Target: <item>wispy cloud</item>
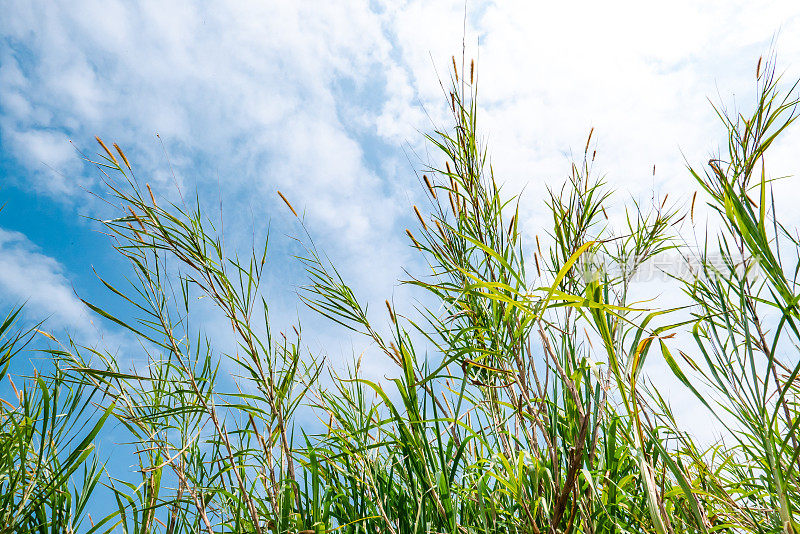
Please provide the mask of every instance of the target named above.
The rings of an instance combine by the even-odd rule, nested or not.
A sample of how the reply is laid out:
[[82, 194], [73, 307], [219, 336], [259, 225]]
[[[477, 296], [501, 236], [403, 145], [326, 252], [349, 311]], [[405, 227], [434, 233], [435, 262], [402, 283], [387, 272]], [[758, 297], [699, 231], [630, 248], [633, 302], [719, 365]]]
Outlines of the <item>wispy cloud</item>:
[[[477, 57], [483, 120], [495, 173], [511, 194], [525, 189], [522, 230], [531, 236], [545, 232], [541, 198], [545, 186], [558, 184], [568, 172], [572, 150], [580, 156], [588, 131], [594, 126], [599, 169], [621, 196], [647, 197], [655, 190], [692, 193], [693, 187], [683, 161], [701, 162], [723, 140], [706, 97], [743, 101], [752, 92], [755, 63], [778, 31], [779, 65], [788, 68], [787, 80], [800, 73], [800, 9], [796, 1], [630, 2], [601, 3], [467, 2], [418, 0], [399, 2], [219, 2], [198, 7], [190, 2], [76, 0], [67, 4], [11, 0], [3, 8], [14, 16], [0, 18], [0, 150], [28, 171], [13, 179], [62, 203], [86, 199], [81, 187], [95, 188], [98, 173], [82, 164], [67, 140], [90, 152], [94, 134], [121, 143], [141, 175], [162, 191], [171, 189], [173, 178], [154, 133], [162, 135], [179, 185], [224, 196], [227, 231], [246, 227], [255, 217], [291, 220], [274, 191], [280, 188], [304, 214], [313, 233], [366, 299], [380, 302], [392, 291], [401, 266], [414, 263], [401, 229], [412, 220], [409, 204], [422, 196], [411, 169], [425, 154], [421, 134], [447, 124], [443, 94], [436, 74], [446, 78], [451, 54], [459, 55], [464, 36], [468, 57]], [[30, 302], [64, 321], [84, 321], [59, 264], [17, 234], [5, 232], [1, 259], [0, 292]], [[790, 174], [799, 137], [795, 132], [778, 147], [769, 169], [772, 175]], [[798, 198], [796, 184], [779, 183], [779, 210]], [[273, 286], [285, 286], [300, 276], [289, 268], [276, 272]]]
[[[137, 4], [80, 2], [57, 8], [20, 2], [8, 7], [16, 16], [1, 21], [0, 71], [0, 130], [5, 151], [29, 171], [16, 179], [59, 202], [85, 199], [83, 188], [96, 188], [97, 172], [83, 164], [66, 140], [71, 138], [79, 148], [92, 153], [94, 134], [120, 142], [141, 174], [163, 192], [172, 188], [173, 178], [154, 133], [158, 132], [165, 143], [178, 183], [185, 189], [198, 188], [224, 195], [228, 230], [248, 225], [253, 212], [266, 222], [263, 212], [285, 214], [274, 189], [281, 189], [304, 212], [317, 235], [331, 240], [344, 257], [358, 257], [380, 242], [383, 256], [401, 264], [406, 250], [400, 237], [386, 239], [404, 210], [412, 174], [398, 146], [382, 161], [371, 160], [373, 150], [398, 131], [416, 134], [422, 116], [402, 62], [385, 27], [389, 16], [355, 3], [226, 3], [196, 11], [191, 3], [146, 2]], [[378, 116], [386, 116], [387, 102], [392, 102], [391, 123], [377, 132]], [[398, 272], [396, 268], [381, 284], [385, 288]]]
[[[65, 140], [70, 137], [84, 150], [95, 133], [122, 143], [151, 181], [172, 184], [154, 132], [165, 139], [179, 182], [188, 186], [223, 183], [228, 202], [257, 199], [274, 207], [274, 188], [280, 188], [307, 210], [311, 222], [353, 251], [393, 230], [416, 186], [400, 148], [404, 142], [420, 149], [420, 132], [442, 122], [442, 95], [434, 66], [445, 77], [449, 55], [460, 52], [462, 35], [479, 60], [486, 132], [490, 132], [495, 171], [517, 191], [530, 182], [536, 187], [565, 173], [570, 147], [580, 147], [590, 127], [596, 127], [601, 163], [619, 188], [641, 193], [659, 184], [687, 184], [679, 146], [691, 156], [705, 156], [713, 137], [713, 117], [706, 100], [716, 86], [739, 88], [774, 33], [783, 27], [781, 42], [790, 54], [797, 46], [798, 9], [793, 2], [677, 3], [647, 9], [637, 3], [540, 6], [525, 2], [476, 2], [465, 7], [464, 2], [344, 3], [221, 3], [198, 10], [190, 3], [139, 3], [78, 1], [61, 7], [20, 1], [8, 7], [15, 15], [2, 21], [0, 130], [7, 150], [30, 170], [28, 185], [62, 200], [92, 185], [96, 173], [84, 167]], [[660, 173], [646, 179], [654, 163]], [[41, 164], [63, 171], [59, 177]], [[379, 152], [380, 166], [370, 159]]]
[[30, 316], [38, 320], [46, 319], [50, 327], [66, 328], [74, 332], [84, 334], [92, 330], [92, 325], [83, 303], [75, 296], [70, 282], [61, 264], [53, 258], [45, 254], [21, 233], [10, 231], [0, 228], [0, 300], [13, 305], [26, 304], [26, 309]]

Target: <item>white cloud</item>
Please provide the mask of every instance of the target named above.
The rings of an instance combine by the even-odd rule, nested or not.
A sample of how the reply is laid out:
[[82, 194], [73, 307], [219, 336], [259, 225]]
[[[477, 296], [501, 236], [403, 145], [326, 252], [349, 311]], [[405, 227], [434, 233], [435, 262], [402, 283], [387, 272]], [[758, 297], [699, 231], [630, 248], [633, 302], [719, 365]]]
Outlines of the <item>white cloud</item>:
[[7, 304], [25, 304], [29, 315], [38, 320], [47, 318], [48, 327], [66, 328], [83, 333], [91, 332], [92, 326], [85, 306], [76, 296], [61, 264], [53, 258], [45, 254], [21, 233], [0, 228], [0, 300], [5, 300]]
[[[436, 72], [446, 77], [451, 53], [459, 54], [465, 9], [462, 1], [378, 3], [373, 7], [348, 3], [224, 3], [200, 10], [185, 2], [129, 4], [85, 1], [61, 7], [18, 2], [8, 8], [17, 15], [2, 22], [2, 131], [15, 155], [32, 170], [42, 162], [65, 168], [68, 151], [55, 149], [55, 129], [87, 148], [95, 132], [122, 142], [146, 172], [163, 166], [152, 132], [160, 132], [173, 156], [191, 161], [197, 152], [217, 160], [225, 172], [244, 165], [242, 183], [250, 184], [254, 174], [270, 191], [274, 186], [293, 187], [332, 202], [339, 201], [344, 187], [350, 192], [347, 206], [365, 209], [388, 201], [376, 183], [398, 177], [377, 175], [364, 166], [363, 141], [354, 139], [357, 132], [398, 145], [405, 141], [418, 144], [418, 134], [431, 126], [419, 105], [425, 106], [437, 123], [444, 118]], [[796, 36], [800, 10], [793, 2], [705, 2], [675, 2], [655, 7], [634, 2], [568, 5], [509, 1], [467, 4], [467, 50], [478, 54], [486, 132], [491, 134], [494, 163], [516, 186], [564, 172], [564, 151], [580, 146], [590, 127], [595, 126], [601, 157], [620, 187], [650, 188], [640, 177], [654, 163], [665, 173], [658, 179], [674, 181], [682, 168], [678, 144], [692, 155], [706, 152], [717, 131], [706, 99], [717, 91], [749, 90], [755, 60], [780, 28], [779, 48], [790, 64], [800, 42]], [[332, 155], [320, 151], [359, 141], [363, 145]], [[309, 215], [340, 228], [342, 221], [312, 211]], [[45, 191], [50, 184], [34, 183]]]
[[[274, 189], [283, 189], [299, 207], [306, 208], [312, 228], [339, 241], [349, 253], [360, 250], [389, 232], [404, 203], [394, 195], [406, 188], [384, 189], [380, 178], [397, 181], [408, 167], [395, 176], [380, 177], [365, 162], [364, 149], [354, 137], [380, 138], [374, 131], [364, 132], [362, 117], [392, 95], [383, 68], [396, 63], [390, 56], [393, 46], [383, 28], [385, 19], [365, 6], [346, 3], [225, 3], [197, 11], [191, 3], [144, 2], [134, 7], [118, 1], [33, 8], [25, 1], [7, 7], [16, 15], [0, 23], [5, 40], [0, 55], [15, 83], [3, 84], [0, 126], [7, 150], [30, 171], [25, 185], [60, 200], [85, 197], [81, 187], [96, 185], [97, 171], [80, 168], [78, 155], [71, 157], [67, 137], [89, 153], [95, 152], [93, 135], [120, 142], [138, 169], [156, 186], [171, 187], [172, 179], [153, 134], [157, 131], [164, 139], [180, 184], [216, 187], [219, 176], [228, 206], [255, 201], [282, 215], [283, 211]], [[404, 255], [398, 240], [393, 241], [395, 259]], [[46, 166], [62, 171], [67, 180], [54, 175]], [[397, 112], [399, 123], [407, 119]]]
[[[312, 231], [346, 274], [373, 303], [391, 292], [401, 264], [413, 263], [400, 224], [411, 219], [408, 204], [421, 196], [400, 145], [407, 142], [421, 155], [421, 133], [447, 124], [443, 93], [436, 76], [447, 78], [450, 55], [460, 55], [465, 13], [463, 1], [293, 2], [221, 2], [201, 8], [190, 2], [139, 2], [80, 0], [60, 5], [41, 1], [13, 0], [3, 7], [15, 16], [0, 19], [0, 132], [3, 148], [29, 171], [25, 185], [61, 200], [78, 198], [81, 186], [91, 187], [98, 173], [81, 167], [66, 138], [91, 151], [94, 134], [120, 143], [140, 171], [155, 185], [167, 188], [173, 180], [152, 133], [158, 131], [166, 143], [179, 183], [215, 189], [219, 180], [229, 211], [245, 225], [253, 205], [256, 213], [286, 214], [274, 192], [278, 187], [307, 215]], [[796, 1], [626, 2], [548, 3], [508, 0], [467, 3], [466, 30], [467, 57], [478, 57], [483, 122], [496, 174], [512, 193], [526, 188], [522, 219], [530, 236], [544, 232], [541, 198], [546, 184], [558, 184], [569, 171], [570, 152], [579, 153], [592, 126], [598, 151], [597, 167], [620, 194], [647, 199], [653, 189], [689, 198], [695, 187], [684, 167], [683, 151], [690, 162], [700, 163], [725, 140], [706, 98], [736, 94], [740, 104], [752, 93], [755, 63], [778, 31], [779, 66], [787, 68], [787, 81], [800, 74], [800, 8]], [[795, 131], [778, 147], [769, 168], [774, 175], [796, 172], [795, 149], [800, 138]], [[779, 208], [786, 212], [797, 197], [797, 184], [780, 183]], [[56, 264], [45, 263], [54, 281], [64, 279]], [[17, 244], [17, 254], [46, 256]], [[65, 179], [47, 170], [43, 163], [63, 172]]]

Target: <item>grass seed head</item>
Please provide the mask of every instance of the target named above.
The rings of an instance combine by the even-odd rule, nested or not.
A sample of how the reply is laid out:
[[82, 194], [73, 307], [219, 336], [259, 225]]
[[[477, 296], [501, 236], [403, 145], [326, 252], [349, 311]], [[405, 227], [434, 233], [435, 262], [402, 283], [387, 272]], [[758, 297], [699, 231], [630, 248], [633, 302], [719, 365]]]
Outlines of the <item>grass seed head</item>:
[[444, 229], [440, 223], [439, 220], [435, 220], [435, 223], [441, 235], [445, 242], [449, 244], [449, 239]]
[[458, 217], [458, 211], [452, 192], [448, 192], [448, 195], [452, 211], [455, 217]]
[[132, 169], [127, 158], [122, 150], [117, 143], [112, 144], [122, 158], [128, 170], [132, 171]]
[[397, 364], [401, 366], [402, 358], [399, 351], [394, 343], [390, 341], [389, 345], [391, 350], [389, 353], [390, 358]]
[[296, 211], [294, 209], [286, 197], [278, 190], [277, 192], [280, 197], [289, 208], [294, 215], [294, 216], [299, 218]]
[[112, 152], [111, 152], [102, 140], [97, 136], [96, 135], [96, 140], [104, 150], [109, 157], [115, 164], [119, 165], [119, 164]]
[[152, 202], [154, 207], [157, 207], [157, 204], [152, 190], [148, 182], [146, 185], [146, 187], [148, 191]]
[[145, 227], [142, 221], [137, 214], [129, 204], [127, 208], [129, 212], [130, 212], [132, 216], [137, 222], [143, 231], [144, 229], [145, 231]]
[[437, 199], [437, 196], [435, 190], [432, 185], [427, 176], [428, 175], [423, 175], [423, 179], [433, 199]]
[[418, 248], [422, 248], [413, 235], [409, 229], [406, 229], [405, 231], [409, 238], [413, 241], [414, 245]]
[[17, 399], [19, 404], [21, 404], [22, 400], [22, 396], [20, 392], [17, 388], [11, 377], [11, 375], [7, 375], [7, 377], [11, 387], [12, 388]]
[[593, 133], [594, 128], [592, 127], [590, 130], [590, 132], [587, 139], [585, 149], [585, 154], [588, 154], [588, 150]]
[[416, 215], [422, 226], [425, 230], [427, 230], [427, 226], [419, 210], [415, 204], [413, 208]]

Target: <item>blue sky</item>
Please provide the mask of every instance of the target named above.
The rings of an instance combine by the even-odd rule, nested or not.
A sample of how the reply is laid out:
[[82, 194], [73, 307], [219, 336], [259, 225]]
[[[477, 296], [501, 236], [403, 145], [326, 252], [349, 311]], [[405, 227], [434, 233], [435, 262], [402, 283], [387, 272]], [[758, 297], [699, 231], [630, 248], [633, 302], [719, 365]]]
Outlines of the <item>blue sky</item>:
[[[648, 7], [638, 2], [543, 4], [528, 2], [467, 2], [460, 2], [280, 3], [96, 2], [83, 0], [69, 3], [9, 2], [0, 24], [0, 194], [7, 208], [0, 216], [0, 299], [7, 304], [27, 299], [32, 317], [50, 316], [51, 326], [91, 336], [97, 333], [76, 298], [105, 299], [90, 267], [107, 276], [122, 274], [115, 255], [90, 218], [105, 216], [98, 171], [83, 163], [79, 152], [96, 153], [95, 134], [123, 146], [136, 168], [160, 194], [175, 197], [175, 182], [186, 192], [197, 188], [211, 209], [222, 203], [228, 238], [244, 243], [271, 224], [275, 265], [270, 288], [275, 312], [288, 322], [298, 313], [292, 287], [301, 281], [287, 256], [292, 242], [284, 237], [297, 231], [274, 192], [279, 188], [305, 213], [312, 234], [368, 300], [380, 302], [397, 290], [395, 281], [414, 261], [401, 230], [411, 222], [410, 204], [423, 200], [415, 171], [428, 161], [422, 134], [447, 122], [438, 75], [446, 74], [451, 54], [459, 55], [464, 35], [468, 57], [478, 57], [483, 125], [495, 170], [510, 192], [527, 191], [522, 206], [527, 237], [542, 233], [542, 190], [567, 174], [572, 148], [582, 146], [590, 128], [595, 127], [599, 167], [616, 190], [645, 199], [653, 192], [692, 190], [683, 160], [703, 161], [722, 141], [708, 98], [729, 102], [750, 92], [755, 61], [776, 42], [780, 65], [790, 79], [800, 63], [800, 10], [794, 2], [674, 2]], [[772, 163], [778, 173], [790, 174], [793, 139], [787, 140]]]
[[[125, 269], [93, 219], [107, 215], [99, 173], [80, 157], [97, 151], [93, 136], [121, 144], [138, 173], [161, 195], [174, 199], [176, 182], [183, 191], [198, 190], [212, 213], [221, 205], [227, 238], [242, 248], [270, 226], [272, 264], [266, 290], [276, 322], [284, 326], [301, 316], [313, 347], [342, 362], [364, 348], [358, 340], [322, 325], [297, 305], [293, 289], [304, 281], [291, 257], [298, 228], [275, 193], [280, 188], [305, 215], [312, 235], [375, 311], [388, 296], [407, 304], [411, 298], [396, 282], [405, 268], [421, 268], [402, 232], [413, 221], [410, 205], [425, 198], [414, 171], [429, 161], [423, 134], [446, 122], [446, 108], [436, 73], [446, 76], [451, 54], [460, 55], [464, 35], [468, 57], [477, 57], [483, 125], [496, 174], [512, 194], [523, 190], [521, 229], [529, 240], [544, 230], [542, 191], [568, 174], [572, 149], [579, 153], [592, 126], [598, 153], [597, 166], [621, 195], [647, 200], [653, 191], [690, 197], [694, 189], [684, 161], [704, 162], [723, 140], [707, 98], [730, 103], [751, 94], [756, 60], [775, 43], [779, 67], [791, 81], [800, 75], [800, 8], [796, 1], [626, 2], [467, 2], [456, 1], [350, 2], [157, 2], [6, 0], [0, 23], [0, 204], [0, 303], [6, 306], [26, 300], [29, 320], [47, 318], [50, 331], [65, 331], [90, 344], [101, 335], [110, 346], [122, 342], [113, 328], [87, 315], [77, 297], [112, 305], [93, 271], [118, 282]], [[799, 135], [791, 132], [776, 149], [769, 170], [774, 176], [796, 173]], [[779, 206], [795, 207], [799, 189], [789, 181], [780, 185]], [[366, 363], [369, 372], [382, 376], [387, 362], [377, 358]]]

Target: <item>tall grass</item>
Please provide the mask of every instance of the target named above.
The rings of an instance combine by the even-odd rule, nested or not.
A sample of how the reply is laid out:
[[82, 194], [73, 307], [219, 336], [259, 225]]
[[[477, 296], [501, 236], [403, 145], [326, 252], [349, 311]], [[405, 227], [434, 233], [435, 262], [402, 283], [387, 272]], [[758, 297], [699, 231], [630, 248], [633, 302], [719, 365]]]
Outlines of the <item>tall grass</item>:
[[[307, 347], [298, 324], [275, 334], [259, 286], [270, 261], [266, 240], [244, 258], [226, 251], [220, 233], [198, 206], [160, 200], [138, 180], [121, 148], [104, 144], [97, 163], [120, 212], [102, 225], [131, 267], [128, 286], [105, 285], [133, 315], [86, 303], [89, 308], [138, 340], [148, 364], [123, 370], [112, 354], [68, 343], [47, 349], [55, 364], [53, 372], [28, 379], [14, 398], [3, 399], [0, 465], [0, 529], [4, 532], [221, 532], [558, 533], [799, 532], [798, 359], [798, 241], [796, 229], [785, 226], [776, 215], [764, 163], [769, 147], [794, 122], [797, 99], [780, 85], [773, 62], [757, 69], [757, 98], [751, 113], [718, 111], [729, 138], [728, 153], [690, 171], [719, 222], [719, 235], [707, 238], [694, 275], [672, 281], [686, 293], [687, 308], [669, 309], [634, 301], [637, 273], [662, 253], [687, 254], [675, 225], [694, 215], [694, 198], [686, 213], [661, 199], [650, 208], [631, 203], [620, 228], [611, 224], [606, 210], [613, 193], [594, 171], [590, 137], [564, 184], [547, 191], [552, 227], [539, 229], [533, 243], [523, 241], [518, 199], [501, 191], [480, 138], [474, 64], [458, 70], [454, 59], [448, 95], [452, 125], [427, 137], [442, 163], [421, 170], [428, 206], [412, 206], [419, 224], [405, 233], [428, 269], [405, 280], [434, 304], [407, 311], [386, 300], [390, 330], [373, 324], [357, 294], [305, 232], [299, 262], [309, 275], [299, 299], [331, 322], [365, 337], [396, 366], [385, 384], [378, 384], [362, 374], [359, 360], [339, 375]], [[710, 445], [697, 442], [644, 372], [647, 357], [664, 360], [681, 384], [730, 430], [722, 440]], [[92, 447], [113, 420], [134, 446], [135, 475], [104, 472]], [[237, 345], [231, 351], [193, 321], [198, 296], [224, 316]], [[1, 327], [3, 363], [19, 356], [31, 334], [15, 329], [16, 310]], [[107, 486], [118, 506], [104, 517], [88, 516], [99, 483]], [[300, 411], [321, 421], [314, 429], [298, 423]], [[695, 347], [680, 351], [677, 335], [691, 334]], [[596, 258], [609, 258], [620, 269], [597, 269]], [[291, 201], [281, 196], [304, 229]]]

